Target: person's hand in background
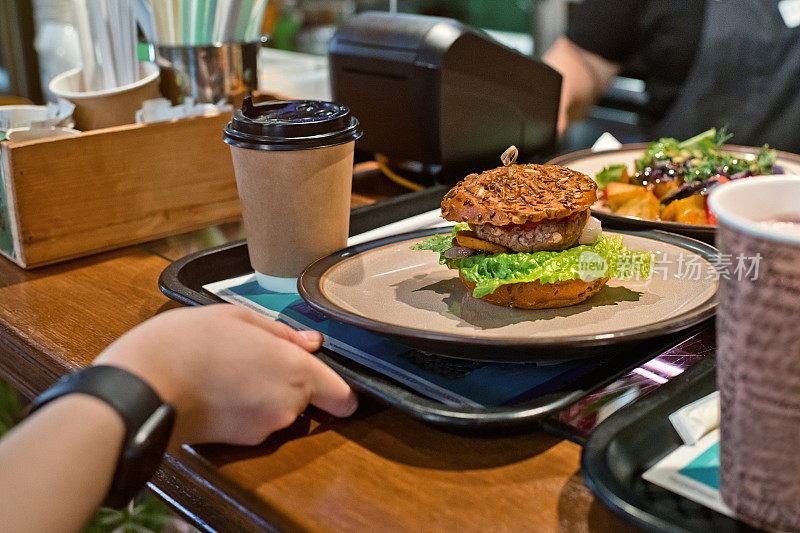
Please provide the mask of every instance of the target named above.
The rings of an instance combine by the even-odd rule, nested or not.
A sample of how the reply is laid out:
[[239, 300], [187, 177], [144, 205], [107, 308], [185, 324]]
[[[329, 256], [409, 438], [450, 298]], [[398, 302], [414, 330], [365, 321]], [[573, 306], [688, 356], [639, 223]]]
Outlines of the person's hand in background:
[[151, 319], [123, 335], [98, 357], [94, 363], [119, 366], [135, 373], [151, 385], [163, 400], [172, 404], [177, 414], [172, 443], [221, 442], [252, 445], [260, 443], [272, 432], [290, 425], [308, 405], [312, 404], [336, 416], [349, 416], [357, 408], [357, 397], [341, 377], [310, 353], [320, 348], [322, 337], [318, 332], [300, 332], [248, 310], [228, 305], [216, 305], [200, 308], [171, 310]]
[[621, 71], [621, 66], [583, 49], [563, 36], [558, 39], [550, 49], [543, 55], [542, 60], [560, 73], [563, 77], [557, 130], [559, 135], [563, 134], [568, 126], [586, 117], [591, 109], [606, 91], [614, 78]]

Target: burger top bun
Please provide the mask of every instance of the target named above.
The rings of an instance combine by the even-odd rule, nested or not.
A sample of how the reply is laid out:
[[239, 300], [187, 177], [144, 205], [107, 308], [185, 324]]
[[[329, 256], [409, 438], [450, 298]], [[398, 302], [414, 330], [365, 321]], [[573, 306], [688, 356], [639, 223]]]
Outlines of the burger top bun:
[[476, 174], [470, 174], [454, 186], [445, 196], [441, 205], [442, 217], [448, 221], [476, 224], [490, 224], [498, 226], [563, 218], [577, 212], [587, 210], [595, 203], [597, 186], [592, 178], [581, 173], [564, 167], [552, 165], [525, 164], [517, 165], [511, 164]]

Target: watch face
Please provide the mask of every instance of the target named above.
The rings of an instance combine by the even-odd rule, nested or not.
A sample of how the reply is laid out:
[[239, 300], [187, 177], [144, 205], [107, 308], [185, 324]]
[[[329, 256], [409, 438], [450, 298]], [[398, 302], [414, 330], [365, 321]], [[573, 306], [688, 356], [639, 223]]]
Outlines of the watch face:
[[112, 486], [108, 501], [122, 501], [118, 506], [125, 505], [144, 485], [151, 478], [158, 466], [167, 447], [174, 421], [175, 413], [171, 405], [167, 404], [161, 404], [148, 419], [130, 439], [127, 447], [123, 452]]

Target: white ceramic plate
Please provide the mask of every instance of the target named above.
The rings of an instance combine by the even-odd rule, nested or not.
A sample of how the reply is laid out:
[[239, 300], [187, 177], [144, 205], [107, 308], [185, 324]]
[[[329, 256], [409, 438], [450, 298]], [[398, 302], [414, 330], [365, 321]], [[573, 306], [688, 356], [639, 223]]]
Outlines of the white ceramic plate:
[[[567, 359], [592, 355], [612, 344], [628, 341], [638, 341], [684, 329], [712, 316], [716, 305], [717, 280], [708, 277], [716, 251], [711, 247], [684, 237], [661, 232], [620, 232], [628, 249], [661, 253], [655, 275], [649, 280], [611, 281], [593, 297], [580, 304], [559, 309], [525, 310], [495, 306], [473, 297], [458, 280], [455, 272], [438, 263], [438, 253], [409, 249], [415, 242], [444, 229], [428, 229], [350, 247], [311, 264], [300, 276], [298, 286], [301, 295], [314, 308], [341, 321], [398, 339], [415, 348], [430, 352], [471, 359], [509, 361], [534, 361]], [[680, 275], [681, 264], [695, 263], [703, 274], [697, 279]]]

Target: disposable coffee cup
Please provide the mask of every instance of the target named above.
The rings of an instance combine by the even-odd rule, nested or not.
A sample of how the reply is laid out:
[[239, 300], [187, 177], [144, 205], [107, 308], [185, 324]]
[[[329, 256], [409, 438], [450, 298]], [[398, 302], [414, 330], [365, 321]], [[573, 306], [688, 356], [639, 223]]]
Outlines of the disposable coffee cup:
[[718, 219], [717, 242], [720, 274], [719, 305], [717, 315], [717, 381], [720, 392], [720, 492], [723, 500], [742, 520], [762, 528], [792, 531], [800, 530], [800, 381], [800, 329], [796, 323], [800, 314], [800, 176], [774, 176], [737, 180], [714, 189], [709, 198], [709, 206]]
[[348, 235], [354, 144], [361, 135], [359, 123], [347, 107], [330, 102], [301, 100], [267, 102], [255, 105], [248, 96], [225, 128], [223, 139], [230, 146], [247, 239], [248, 250], [258, 283], [265, 289], [277, 292], [296, 292], [296, 279], [307, 265], [346, 246]]

